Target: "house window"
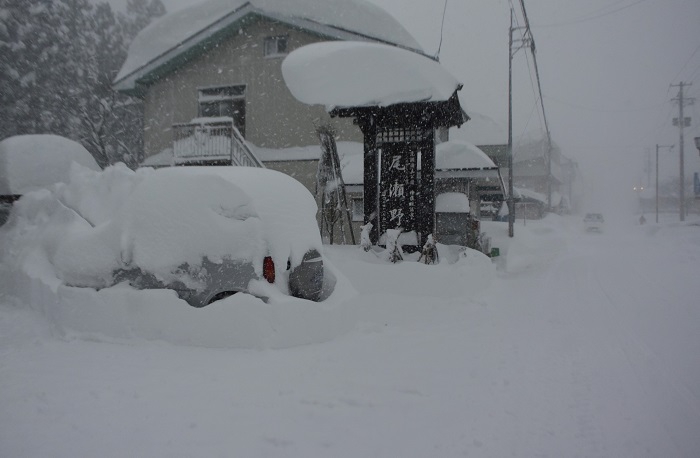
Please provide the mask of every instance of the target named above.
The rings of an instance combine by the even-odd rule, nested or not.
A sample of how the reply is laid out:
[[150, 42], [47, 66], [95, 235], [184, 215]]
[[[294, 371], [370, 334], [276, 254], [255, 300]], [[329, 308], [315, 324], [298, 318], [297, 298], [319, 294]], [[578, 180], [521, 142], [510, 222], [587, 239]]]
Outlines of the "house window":
[[245, 93], [246, 85], [233, 86], [206, 88], [200, 89], [198, 98], [199, 106], [199, 117], [227, 117], [232, 118], [236, 128], [240, 131], [241, 135], [245, 136], [245, 114], [246, 110]]
[[356, 197], [352, 199], [352, 220], [355, 221], [363, 222], [364, 218], [364, 201], [363, 197]]
[[288, 36], [276, 36], [265, 38], [264, 47], [264, 55], [267, 57], [271, 57], [280, 56], [288, 54]]

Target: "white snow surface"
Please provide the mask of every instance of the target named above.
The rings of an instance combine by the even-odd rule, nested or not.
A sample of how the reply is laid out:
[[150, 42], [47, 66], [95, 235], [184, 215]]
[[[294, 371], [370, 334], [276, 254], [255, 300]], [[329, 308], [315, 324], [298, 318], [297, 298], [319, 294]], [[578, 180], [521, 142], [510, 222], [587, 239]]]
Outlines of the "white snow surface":
[[475, 169], [496, 168], [495, 163], [480, 149], [473, 144], [469, 142], [461, 140], [453, 140], [438, 144], [436, 148], [436, 170], [463, 169]]
[[469, 200], [465, 194], [457, 192], [445, 192], [447, 193], [442, 193], [437, 196], [435, 202], [435, 211], [443, 213], [467, 213], [470, 211]]
[[[549, 216], [541, 221], [516, 222], [514, 239], [507, 236], [507, 223], [482, 223], [502, 257], [490, 260], [479, 253], [438, 245], [442, 264], [430, 266], [411, 261], [388, 264], [377, 254], [354, 247], [324, 247], [339, 272], [343, 272], [360, 295], [345, 297], [345, 308], [318, 303], [307, 309], [303, 300], [270, 306], [244, 294], [203, 309], [193, 309], [166, 292], [112, 288], [95, 293], [73, 288], [46, 288], [47, 272], [0, 275], [0, 456], [118, 456], [423, 457], [427, 456], [696, 457], [700, 446], [700, 366], [695, 362], [700, 351], [697, 268], [700, 263], [700, 219], [692, 214], [685, 225], [663, 217], [661, 224], [634, 225], [635, 216], [611, 218], [604, 234], [585, 234], [580, 217]], [[306, 335], [306, 345], [288, 348], [295, 335]], [[7, 283], [22, 283], [23, 297], [17, 297]], [[326, 342], [313, 341], [325, 330]]]
[[304, 19], [316, 23], [333, 27], [340, 32], [349, 32], [420, 51], [421, 47], [404, 27], [383, 9], [363, 0], [210, 0], [199, 4], [167, 14], [142, 30], [135, 38], [130, 46], [127, 58], [114, 81], [119, 81], [148, 64], [160, 56], [184, 44], [191, 39], [195, 41], [207, 36], [207, 30], [211, 31], [218, 30], [227, 17], [242, 11], [248, 7], [251, 12], [257, 12], [284, 20]]
[[[82, 338], [163, 340], [174, 344], [235, 348], [266, 348], [287, 347], [332, 339], [345, 332], [354, 322], [345, 304], [355, 293], [342, 274], [327, 261], [329, 287], [335, 281], [333, 293], [320, 304], [288, 296], [283, 281], [271, 285], [259, 280], [249, 286], [270, 299], [268, 303], [242, 292], [199, 313], [169, 290], [138, 291], [124, 284], [109, 287], [113, 270], [125, 265], [142, 267], [166, 283], [179, 279], [179, 266], [185, 262], [197, 267], [205, 256], [215, 263], [223, 258], [249, 260], [261, 275], [263, 256], [272, 255], [279, 278], [286, 278], [287, 261], [296, 266], [311, 247], [323, 251], [315, 218], [316, 206], [314, 199], [300, 183], [286, 175], [266, 169], [235, 167], [180, 167], [155, 170], [146, 168], [133, 172], [121, 163], [99, 172], [74, 167], [68, 183], [27, 194], [17, 201], [10, 220], [0, 230], [0, 291], [30, 305], [37, 312], [45, 315], [62, 335]], [[101, 289], [69, 287], [72, 283]]]
[[16, 203], [11, 219], [3, 230], [5, 242], [3, 249], [6, 260], [21, 266], [41, 257], [55, 272], [56, 277], [66, 283], [98, 287], [109, 286], [114, 270], [127, 266], [139, 266], [166, 283], [181, 279], [178, 267], [183, 263], [198, 267], [204, 257], [215, 263], [227, 258], [251, 262], [260, 276], [264, 257], [270, 254], [281, 274], [289, 261], [297, 266], [308, 249], [323, 250], [315, 221], [316, 205], [314, 199], [301, 184], [287, 175], [264, 169], [236, 167], [182, 167], [154, 170], [146, 168], [133, 172], [121, 164], [99, 172], [75, 168], [69, 183], [56, 186], [53, 190], [27, 194]]
[[527, 188], [519, 187], [514, 187], [514, 193], [515, 197], [523, 197], [528, 198], [542, 202], [547, 204], [547, 195], [531, 190]]
[[67, 181], [72, 163], [76, 163], [92, 170], [100, 170], [92, 155], [79, 143], [61, 136], [46, 134], [37, 134], [33, 135], [22, 135], [10, 137], [0, 141], [0, 195], [20, 195], [36, 189], [45, 188], [57, 183]]
[[286, 84], [296, 99], [310, 105], [324, 105], [328, 110], [339, 107], [387, 106], [393, 104], [426, 101], [446, 101], [454, 94], [461, 83], [436, 61], [414, 52], [383, 44], [360, 42], [323, 42], [308, 45], [291, 52], [282, 63], [282, 72]]

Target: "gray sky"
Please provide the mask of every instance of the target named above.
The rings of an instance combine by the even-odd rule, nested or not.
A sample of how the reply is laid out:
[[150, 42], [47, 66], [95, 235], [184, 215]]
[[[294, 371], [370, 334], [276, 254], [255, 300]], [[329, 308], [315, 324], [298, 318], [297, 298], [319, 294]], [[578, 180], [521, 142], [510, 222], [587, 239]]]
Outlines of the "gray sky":
[[[655, 144], [679, 144], [678, 129], [671, 126], [671, 118], [678, 116], [678, 107], [670, 102], [679, 90], [668, 88], [671, 83], [697, 81], [686, 93], [690, 96], [700, 96], [700, 1], [692, 0], [525, 0], [535, 39], [546, 112], [553, 140], [560, 145], [564, 154], [578, 160], [584, 173], [591, 205], [600, 205], [604, 199], [626, 204], [635, 198], [632, 187], [640, 182], [646, 186], [646, 150], [653, 152]], [[509, 5], [508, 0], [449, 0], [440, 57], [443, 64], [464, 82], [463, 101], [466, 108], [483, 113], [505, 124], [507, 117], [507, 84]], [[442, 2], [426, 0], [371, 0], [390, 12], [409, 29], [430, 54], [438, 48]], [[535, 70], [530, 59], [530, 69], [523, 50], [514, 58], [514, 142], [527, 130], [541, 131], [543, 125], [537, 112], [531, 114], [536, 102], [530, 78]], [[688, 106], [686, 116], [693, 117], [693, 126], [685, 131], [686, 176], [700, 170], [700, 159], [693, 143], [693, 136], [700, 136], [700, 105]], [[660, 177], [679, 174], [678, 145], [673, 153], [661, 152]]]
[[[678, 116], [678, 107], [670, 102], [679, 90], [668, 86], [683, 81], [696, 83], [687, 90], [687, 96], [700, 96], [700, 0], [525, 0], [536, 44], [546, 113], [553, 139], [566, 155], [578, 161], [585, 176], [589, 197], [599, 202], [617, 196], [618, 202], [634, 200], [633, 186], [647, 181], [645, 170], [647, 150], [653, 155], [655, 144], [677, 144], [674, 153], [661, 152], [660, 176], [679, 176], [678, 129], [671, 125], [672, 118]], [[461, 97], [467, 111], [478, 111], [506, 125], [509, 6], [509, 0], [448, 0], [440, 61], [465, 84]], [[438, 0], [369, 0], [391, 13], [414, 35], [428, 53], [435, 54], [439, 45], [443, 2]], [[514, 143], [527, 131], [543, 131], [543, 125], [533, 88], [534, 68], [521, 49], [514, 58]], [[687, 177], [700, 170], [700, 159], [693, 143], [693, 136], [700, 136], [700, 99], [697, 105], [687, 107], [686, 114], [694, 119], [691, 128], [686, 129], [685, 155]], [[162, 0], [169, 10], [202, 0]], [[515, 0], [517, 16], [522, 23], [517, 0]]]

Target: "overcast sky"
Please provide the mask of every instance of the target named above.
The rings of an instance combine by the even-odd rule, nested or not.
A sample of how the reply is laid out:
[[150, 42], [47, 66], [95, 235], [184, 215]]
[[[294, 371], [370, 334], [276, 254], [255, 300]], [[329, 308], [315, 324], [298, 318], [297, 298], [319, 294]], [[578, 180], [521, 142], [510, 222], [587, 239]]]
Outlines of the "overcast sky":
[[[655, 144], [677, 144], [673, 153], [661, 152], [660, 176], [679, 176], [678, 129], [671, 126], [672, 118], [678, 116], [678, 106], [670, 101], [679, 91], [668, 86], [681, 82], [696, 82], [685, 93], [691, 97], [700, 95], [700, 0], [525, 0], [535, 40], [546, 113], [553, 139], [566, 155], [578, 161], [587, 179], [589, 195], [598, 201], [618, 194], [618, 200], [634, 198], [632, 186], [647, 183], [645, 168], [647, 151], [653, 156]], [[507, 99], [509, 0], [448, 0], [440, 61], [464, 83], [461, 98], [466, 110], [479, 112], [507, 125]], [[439, 0], [369, 0], [391, 13], [409, 30], [429, 54], [437, 53], [443, 2]], [[536, 109], [533, 61], [521, 49], [514, 58], [514, 139], [516, 143], [525, 131], [543, 131], [541, 111]], [[696, 105], [687, 107], [685, 115], [693, 118], [691, 129], [686, 129], [685, 155], [687, 176], [700, 169], [700, 159], [693, 143], [693, 136], [700, 136], [700, 109]], [[170, 11], [202, 0], [162, 0]], [[515, 0], [517, 16], [522, 23], [519, 5]]]

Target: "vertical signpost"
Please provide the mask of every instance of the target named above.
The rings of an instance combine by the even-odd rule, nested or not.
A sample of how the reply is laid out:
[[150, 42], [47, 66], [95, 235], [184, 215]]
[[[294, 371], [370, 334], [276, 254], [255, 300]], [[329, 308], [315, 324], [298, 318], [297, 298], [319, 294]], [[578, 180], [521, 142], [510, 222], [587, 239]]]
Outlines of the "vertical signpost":
[[417, 153], [408, 148], [402, 152], [396, 145], [385, 145], [382, 149], [382, 177], [380, 182], [382, 199], [380, 200], [382, 219], [381, 230], [392, 229], [401, 229], [405, 231], [415, 230], [416, 213], [416, 171]]
[[377, 140], [377, 146], [381, 159], [381, 178], [379, 182], [380, 194], [379, 204], [380, 208], [379, 229], [380, 233], [384, 233], [388, 229], [400, 229], [413, 244], [418, 244], [419, 235], [427, 236], [419, 225], [421, 218], [420, 211], [423, 206], [421, 188], [418, 182], [418, 158], [421, 151], [421, 141], [423, 136], [419, 130], [409, 129], [397, 129], [387, 128], [380, 131]]
[[331, 116], [353, 117], [363, 133], [364, 143], [364, 224], [373, 224], [369, 233], [371, 244], [385, 245], [384, 235], [388, 229], [400, 229], [402, 233], [400, 243], [405, 251], [415, 251], [420, 249], [435, 229], [435, 130], [440, 127], [458, 126], [469, 120], [461, 108], [457, 94], [461, 84], [450, 98], [444, 101], [405, 103], [381, 107], [377, 106], [337, 108], [330, 112]]

